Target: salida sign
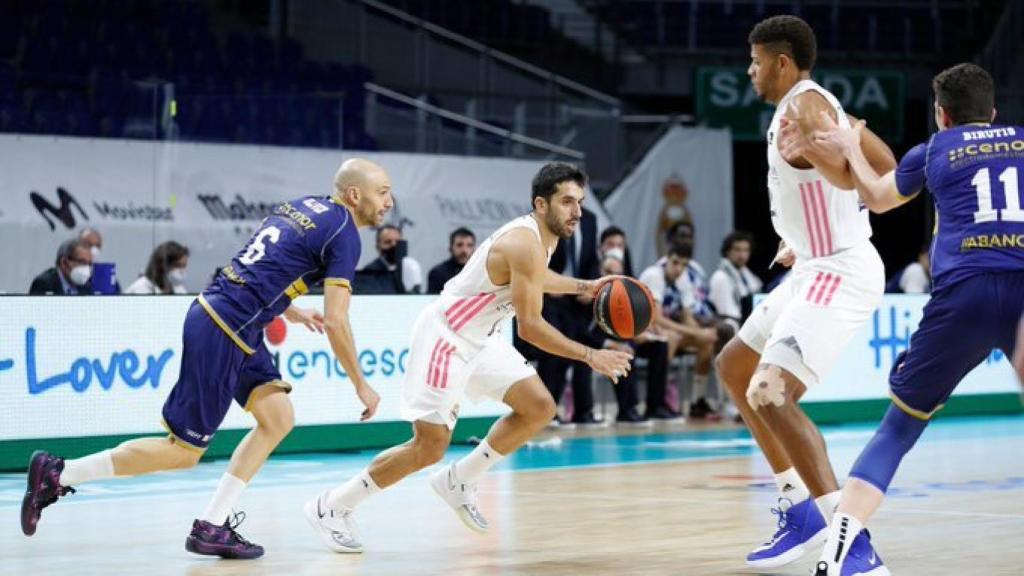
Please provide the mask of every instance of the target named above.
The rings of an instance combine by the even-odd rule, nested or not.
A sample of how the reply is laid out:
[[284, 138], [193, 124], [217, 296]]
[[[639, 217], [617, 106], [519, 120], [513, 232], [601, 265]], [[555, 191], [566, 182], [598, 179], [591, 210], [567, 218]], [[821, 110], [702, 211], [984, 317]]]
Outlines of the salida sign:
[[[697, 69], [696, 94], [698, 119], [709, 126], [731, 128], [734, 138], [740, 140], [763, 140], [775, 110], [773, 106], [762, 101], [754, 91], [744, 67], [702, 67]], [[813, 79], [835, 95], [847, 112], [855, 117], [865, 119], [872, 130], [887, 141], [897, 142], [903, 139], [903, 119], [905, 92], [905, 81], [902, 73], [877, 70], [825, 70], [815, 70]]]

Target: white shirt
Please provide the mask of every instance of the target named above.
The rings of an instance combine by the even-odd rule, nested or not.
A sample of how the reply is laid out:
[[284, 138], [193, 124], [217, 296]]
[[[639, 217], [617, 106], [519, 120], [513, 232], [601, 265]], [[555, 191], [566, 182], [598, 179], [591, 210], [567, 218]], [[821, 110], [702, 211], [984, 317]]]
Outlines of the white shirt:
[[802, 80], [794, 85], [780, 101], [767, 134], [768, 182], [772, 223], [776, 232], [796, 254], [799, 260], [823, 257], [855, 246], [870, 239], [871, 229], [868, 214], [856, 191], [839, 189], [833, 186], [815, 169], [798, 169], [789, 164], [778, 151], [777, 137], [782, 119], [794, 98], [803, 92], [814, 91], [823, 96], [836, 112], [839, 127], [849, 128], [849, 120], [835, 96], [811, 80]]
[[733, 264], [727, 259], [723, 259], [719, 267], [712, 275], [709, 281], [709, 299], [719, 315], [737, 319], [742, 317], [741, 299], [759, 292], [763, 282], [746, 267], [737, 270]]
[[904, 293], [913, 294], [920, 294], [929, 293], [931, 282], [929, 277], [923, 266], [918, 262], [913, 262], [906, 267], [903, 271], [899, 283], [900, 288]]
[[[639, 277], [639, 281], [648, 287], [658, 304], [663, 304], [665, 292], [667, 285], [663, 264], [659, 263], [655, 263], [644, 270]], [[682, 305], [688, 309], [692, 310], [695, 302], [694, 291], [685, 271], [674, 282], [682, 298]]]
[[[125, 294], [163, 294], [156, 285], [149, 280], [149, 278], [143, 275], [138, 278], [127, 287], [123, 292]], [[183, 285], [172, 285], [172, 294], [186, 294], [187, 292]]]

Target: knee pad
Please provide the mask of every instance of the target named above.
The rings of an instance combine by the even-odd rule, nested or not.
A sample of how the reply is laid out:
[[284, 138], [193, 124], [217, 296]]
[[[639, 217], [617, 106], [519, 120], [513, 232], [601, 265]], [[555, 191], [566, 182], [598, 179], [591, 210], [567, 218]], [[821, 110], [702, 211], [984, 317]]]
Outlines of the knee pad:
[[782, 406], [786, 399], [785, 390], [786, 386], [782, 371], [778, 366], [770, 365], [761, 365], [756, 370], [748, 386], [746, 394], [747, 401], [755, 411], [760, 407], [769, 405]]
[[863, 450], [851, 470], [850, 475], [871, 484], [885, 494], [904, 456], [914, 445], [929, 422], [907, 414], [894, 405], [890, 405], [875, 435]]

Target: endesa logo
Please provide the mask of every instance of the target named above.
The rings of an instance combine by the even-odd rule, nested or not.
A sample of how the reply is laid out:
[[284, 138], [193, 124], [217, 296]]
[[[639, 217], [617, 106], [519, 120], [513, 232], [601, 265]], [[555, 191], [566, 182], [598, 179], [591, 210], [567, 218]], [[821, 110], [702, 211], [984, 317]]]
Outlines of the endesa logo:
[[[286, 379], [297, 381], [312, 377], [347, 379], [348, 377], [340, 363], [334, 356], [328, 343], [324, 341], [325, 347], [311, 350], [281, 350], [288, 336], [288, 326], [281, 317], [276, 317], [265, 329], [266, 342], [279, 350], [272, 350], [271, 354], [278, 369]], [[369, 378], [376, 376], [385, 378], [405, 373], [409, 350], [407, 346], [400, 349], [386, 348], [369, 348], [359, 351], [357, 358], [364, 377]]]
[[[25, 332], [25, 361], [28, 392], [34, 396], [63, 385], [69, 385], [76, 393], [85, 393], [95, 381], [104, 390], [109, 390], [119, 381], [131, 388], [141, 388], [147, 384], [154, 389], [159, 386], [162, 373], [168, 362], [174, 353], [171, 349], [166, 349], [157, 356], [146, 355], [144, 362], [139, 353], [131, 349], [115, 351], [105, 358], [80, 357], [71, 362], [69, 366], [61, 368], [50, 366], [41, 367], [37, 365], [36, 347], [37, 333], [36, 328], [28, 327]], [[11, 361], [6, 361], [7, 366], [0, 366], [0, 369], [9, 368]]]

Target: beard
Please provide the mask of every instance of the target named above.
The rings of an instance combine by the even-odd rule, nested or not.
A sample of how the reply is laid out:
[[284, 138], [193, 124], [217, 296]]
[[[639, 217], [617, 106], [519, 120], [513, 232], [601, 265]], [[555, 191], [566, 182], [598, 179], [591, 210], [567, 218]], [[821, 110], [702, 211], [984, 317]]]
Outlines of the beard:
[[568, 220], [564, 222], [558, 220], [557, 216], [549, 212], [545, 218], [545, 223], [551, 232], [560, 238], [567, 239], [573, 235], [574, 231], [570, 226], [570, 223], [578, 223], [578, 220]]

